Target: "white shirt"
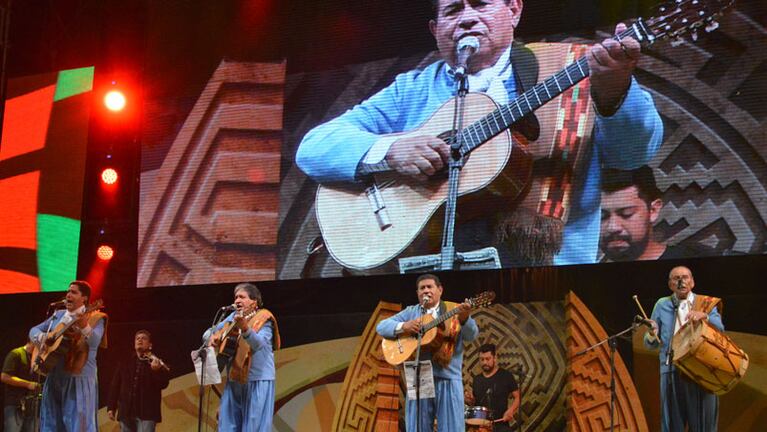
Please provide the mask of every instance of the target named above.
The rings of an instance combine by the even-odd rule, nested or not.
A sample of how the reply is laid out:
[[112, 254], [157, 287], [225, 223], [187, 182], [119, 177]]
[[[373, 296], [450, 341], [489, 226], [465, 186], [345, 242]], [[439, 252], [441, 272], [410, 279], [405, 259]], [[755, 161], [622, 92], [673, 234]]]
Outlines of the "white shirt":
[[[508, 94], [505, 87], [504, 82], [511, 77], [512, 69], [510, 59], [511, 47], [509, 46], [500, 57], [496, 63], [492, 66], [467, 76], [469, 91], [486, 93], [494, 99], [498, 104], [503, 105], [509, 102]], [[383, 160], [392, 144], [401, 137], [397, 136], [384, 136], [373, 144], [364, 158], [364, 162], [368, 164], [374, 164]], [[446, 72], [449, 76], [453, 77], [455, 73], [453, 67], [447, 67]]]
[[690, 292], [685, 300], [680, 300], [679, 306], [677, 310], [677, 317], [675, 321], [675, 325], [674, 334], [676, 334], [683, 325], [687, 323], [690, 311], [691, 311], [694, 303], [694, 293]]

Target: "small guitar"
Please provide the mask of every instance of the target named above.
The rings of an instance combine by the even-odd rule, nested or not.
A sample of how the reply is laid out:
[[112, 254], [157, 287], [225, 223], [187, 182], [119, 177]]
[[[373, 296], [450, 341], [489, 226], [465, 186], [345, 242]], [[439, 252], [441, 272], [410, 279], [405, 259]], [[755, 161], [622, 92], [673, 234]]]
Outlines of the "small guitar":
[[[417, 348], [417, 335], [402, 335], [392, 339], [383, 338], [382, 343], [382, 349], [385, 361], [393, 366], [397, 366], [410, 358], [415, 352]], [[428, 346], [438, 339], [438, 335], [439, 331], [438, 326], [460, 312], [457, 307], [435, 318], [430, 314], [425, 314], [421, 317], [423, 324], [421, 328], [421, 341], [422, 347]], [[472, 309], [486, 306], [492, 303], [495, 298], [495, 292], [490, 291], [486, 291], [466, 301], [471, 305]]]
[[55, 367], [62, 358], [64, 358], [72, 347], [73, 340], [69, 335], [68, 331], [82, 318], [103, 307], [103, 301], [100, 299], [87, 306], [85, 310], [74, 319], [66, 324], [60, 322], [48, 333], [41, 344], [35, 343], [31, 359], [31, 372], [46, 375]]
[[[359, 184], [321, 184], [317, 190], [315, 208], [319, 227], [329, 254], [342, 266], [357, 270], [365, 270], [380, 266], [397, 257], [411, 244], [446, 200], [448, 187], [447, 180], [438, 176], [422, 183], [396, 175], [383, 166], [370, 169], [370, 182]], [[461, 131], [461, 147], [459, 152], [465, 163], [460, 173], [458, 191], [462, 209], [472, 198], [485, 208], [493, 208], [487, 198], [492, 197], [510, 203], [525, 190], [530, 178], [530, 163], [524, 161], [526, 154], [513, 140], [508, 128], [590, 75], [587, 58], [581, 57], [547, 79], [534, 86], [506, 105], [498, 106], [487, 94], [469, 93], [466, 98], [465, 128]], [[640, 18], [630, 25], [626, 31], [614, 37], [618, 40], [631, 37], [646, 46], [663, 39], [677, 40], [690, 31], [695, 36], [698, 28], [704, 26], [707, 32], [716, 29], [714, 18], [733, 4], [733, 0], [675, 0], [665, 2], [659, 7], [657, 16], [646, 20]], [[435, 111], [428, 120], [414, 130], [389, 135], [392, 140], [427, 135], [439, 138], [449, 144], [456, 138], [452, 130], [455, 99], [451, 99]]]
[[[218, 336], [219, 344], [217, 348], [217, 363], [220, 371], [229, 365], [232, 359], [235, 355], [239, 344], [240, 334], [240, 329], [234, 323], [234, 321], [229, 321], [224, 324], [221, 330], [214, 336]], [[243, 316], [248, 321], [257, 313], [257, 306], [254, 304], [235, 313]]]

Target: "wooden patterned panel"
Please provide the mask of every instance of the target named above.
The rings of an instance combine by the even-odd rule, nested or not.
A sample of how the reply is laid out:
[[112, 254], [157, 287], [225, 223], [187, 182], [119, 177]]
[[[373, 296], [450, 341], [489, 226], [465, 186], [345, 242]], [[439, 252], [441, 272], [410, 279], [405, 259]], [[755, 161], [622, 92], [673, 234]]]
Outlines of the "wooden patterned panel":
[[494, 343], [497, 348], [498, 359], [501, 366], [507, 369], [521, 367], [526, 375], [521, 385], [522, 399], [521, 412], [523, 416], [523, 431], [534, 431], [562, 430], [565, 424], [565, 394], [566, 374], [564, 309], [562, 302], [532, 302], [497, 305], [477, 311], [473, 315], [480, 329], [480, 335], [475, 341], [467, 345], [464, 355], [464, 385], [470, 386], [472, 376], [481, 372], [478, 348], [485, 343]]
[[[384, 361], [381, 349], [381, 338], [376, 332], [375, 328], [380, 321], [394, 315], [401, 309], [400, 305], [380, 301], [366, 327], [356, 351], [347, 371], [334, 417], [332, 431], [372, 431], [375, 425], [376, 417], [380, 407], [390, 411], [387, 407], [391, 407], [391, 399], [379, 405], [377, 399], [377, 392], [379, 385], [379, 368], [393, 369]], [[385, 397], [391, 397], [391, 391], [387, 390]]]
[[[610, 348], [605, 344], [585, 354], [573, 358], [574, 354], [606, 338], [607, 334], [597, 320], [581, 300], [571, 291], [567, 296], [566, 305], [567, 329], [567, 351], [569, 359], [567, 400], [568, 406], [568, 431], [593, 431], [610, 430]], [[622, 431], [643, 432], [649, 430], [637, 391], [630, 375], [620, 355], [615, 353], [615, 382], [616, 394], [614, 420], [615, 430]]]
[[175, 139], [160, 168], [156, 170], [142, 173], [142, 199], [139, 226], [138, 286], [150, 286], [235, 282], [246, 280], [270, 280], [275, 278], [283, 108], [284, 64], [239, 63], [223, 61], [210, 79]]

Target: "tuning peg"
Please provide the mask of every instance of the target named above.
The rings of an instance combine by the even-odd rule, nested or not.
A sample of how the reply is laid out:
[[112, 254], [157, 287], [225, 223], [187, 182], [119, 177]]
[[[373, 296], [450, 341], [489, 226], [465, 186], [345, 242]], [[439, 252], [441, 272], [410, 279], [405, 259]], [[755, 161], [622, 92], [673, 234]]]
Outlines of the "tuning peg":
[[719, 27], [719, 23], [717, 21], [713, 20], [706, 25], [705, 30], [705, 31], [709, 33], [715, 30]]
[[691, 38], [695, 43], [698, 39], [698, 34], [697, 30], [693, 30], [691, 33]]
[[681, 45], [685, 42], [683, 38], [679, 37], [676, 37], [670, 41], [670, 45], [673, 47], [677, 47]]

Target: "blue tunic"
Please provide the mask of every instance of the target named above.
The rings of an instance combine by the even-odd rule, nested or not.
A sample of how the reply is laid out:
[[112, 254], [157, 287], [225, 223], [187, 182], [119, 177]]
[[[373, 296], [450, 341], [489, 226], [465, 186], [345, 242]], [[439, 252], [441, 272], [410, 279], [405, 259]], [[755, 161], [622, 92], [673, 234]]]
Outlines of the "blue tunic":
[[[248, 373], [248, 382], [240, 383], [233, 380], [227, 380], [224, 392], [222, 396], [219, 415], [218, 431], [235, 432], [268, 432], [272, 430], [272, 421], [274, 409], [274, 386], [275, 372], [273, 348], [273, 327], [271, 321], [267, 321], [258, 332], [251, 329], [243, 337], [251, 349], [251, 361]], [[233, 322], [234, 312], [215, 327], [214, 332], [220, 330], [226, 322]], [[206, 341], [210, 334], [209, 330], [203, 337]]]
[[[662, 432], [684, 432], [686, 423], [691, 431], [702, 432], [716, 431], [718, 418], [718, 397], [681, 375], [679, 371], [673, 364], [666, 365], [666, 357], [675, 326], [674, 307], [670, 296], [659, 299], [654, 306], [651, 318], [658, 324], [658, 332], [661, 342], [650, 340], [649, 333], [645, 334], [644, 345], [651, 349], [656, 349], [660, 346], [659, 358], [660, 362], [660, 387]], [[718, 310], [715, 306], [708, 315], [709, 323], [721, 331], [725, 330]]]
[[[462, 374], [462, 361], [464, 349], [464, 342], [469, 342], [475, 339], [480, 331], [474, 319], [470, 317], [462, 326], [455, 345], [454, 353], [447, 367], [443, 367], [436, 363], [432, 364], [435, 383], [436, 399], [421, 399], [420, 404], [420, 431], [431, 431], [436, 416], [439, 431], [464, 431], [463, 409], [464, 405]], [[394, 338], [397, 325], [420, 317], [422, 314], [420, 305], [411, 305], [397, 314], [380, 322], [375, 330], [384, 338]], [[408, 400], [406, 404], [406, 418], [407, 432], [416, 431], [416, 400]], [[427, 350], [423, 350], [420, 357], [424, 360], [431, 360], [432, 354]]]
[[[88, 350], [88, 357], [82, 370], [77, 375], [66, 371], [64, 367], [64, 361], [60, 361], [48, 375], [43, 387], [43, 395], [41, 405], [41, 432], [97, 432], [96, 415], [98, 405], [97, 366], [96, 359], [98, 348], [104, 334], [104, 319], [97, 322], [87, 340]], [[32, 328], [29, 333], [29, 337], [33, 340], [50, 328], [54, 328], [65, 314], [65, 310], [59, 310], [45, 321]]]
[[[393, 83], [340, 116], [311, 130], [303, 139], [296, 154], [296, 163], [303, 172], [318, 182], [353, 182], [358, 164], [381, 135], [412, 130], [423, 123], [435, 111], [455, 94], [454, 80], [446, 71], [446, 62], [438, 61], [421, 70], [415, 70], [398, 75]], [[633, 80], [623, 103], [614, 115], [606, 118], [597, 114], [592, 147], [582, 182], [577, 183], [573, 192], [571, 210], [564, 231], [562, 248], [554, 258], [555, 264], [596, 263], [600, 228], [601, 168], [634, 169], [648, 163], [662, 142], [663, 125], [650, 95]], [[512, 101], [516, 96], [515, 79], [508, 79], [504, 84]]]

